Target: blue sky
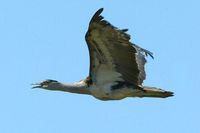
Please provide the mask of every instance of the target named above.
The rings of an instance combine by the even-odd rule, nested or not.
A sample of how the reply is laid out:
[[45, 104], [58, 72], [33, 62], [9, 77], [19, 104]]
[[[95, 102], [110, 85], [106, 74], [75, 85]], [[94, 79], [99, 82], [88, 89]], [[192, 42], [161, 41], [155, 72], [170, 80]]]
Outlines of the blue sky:
[[[170, 0], [166, 1], [154, 0], [136, 0], [102, 1], [93, 1], [87, 0], [81, 1], [75, 0], [71, 1], [59, 0], [55, 1], [51, 0], [9, 0], [5, 1], [1, 0], [0, 5], [0, 59], [1, 63], [0, 68], [0, 79], [1, 83], [0, 102], [0, 133], [65, 133], [69, 132], [74, 133], [100, 133], [104, 132], [127, 133], [173, 133], [177, 132], [186, 133], [196, 133], [200, 132], [200, 108], [199, 104], [200, 84], [200, 62], [199, 58], [200, 40], [200, 9], [198, 0]], [[103, 16], [114, 25], [120, 28], [129, 28], [129, 33], [132, 37], [133, 42], [153, 52], [156, 59], [148, 58], [148, 63], [146, 66], [147, 78], [144, 83], [146, 85], [155, 86], [175, 92], [175, 96], [167, 99], [131, 98], [118, 101], [100, 101], [90, 96], [79, 95], [61, 92], [55, 92], [38, 89], [32, 90], [30, 84], [39, 81], [46, 79], [55, 79], [62, 82], [71, 82], [78, 81], [85, 78], [88, 74], [89, 68], [89, 57], [87, 47], [84, 38], [85, 32], [87, 31], [88, 23], [94, 12], [104, 6]]]

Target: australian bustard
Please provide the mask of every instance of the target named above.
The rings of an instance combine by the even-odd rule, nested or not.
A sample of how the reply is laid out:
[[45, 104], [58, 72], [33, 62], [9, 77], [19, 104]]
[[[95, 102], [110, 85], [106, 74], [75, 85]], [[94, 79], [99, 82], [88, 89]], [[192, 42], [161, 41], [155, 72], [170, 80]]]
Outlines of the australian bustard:
[[100, 15], [104, 9], [102, 8], [95, 13], [90, 22], [88, 30], [85, 36], [90, 55], [90, 69], [89, 76], [84, 80], [79, 81], [72, 84], [64, 84], [59, 82], [55, 80], [48, 80], [38, 83], [33, 84], [33, 88], [41, 88], [49, 90], [56, 90], [69, 92], [73, 93], [86, 94], [91, 95], [98, 99], [103, 100], [119, 100], [128, 97], [154, 97], [165, 98], [171, 96], [173, 96], [173, 92], [167, 91], [154, 87], [143, 86], [142, 83], [146, 76], [145, 73], [144, 66], [146, 62], [145, 56], [149, 55], [153, 58], [152, 54], [151, 52], [140, 47], [135, 44], [130, 42], [130, 35], [126, 33], [129, 30], [125, 29], [121, 30], [113, 26]]

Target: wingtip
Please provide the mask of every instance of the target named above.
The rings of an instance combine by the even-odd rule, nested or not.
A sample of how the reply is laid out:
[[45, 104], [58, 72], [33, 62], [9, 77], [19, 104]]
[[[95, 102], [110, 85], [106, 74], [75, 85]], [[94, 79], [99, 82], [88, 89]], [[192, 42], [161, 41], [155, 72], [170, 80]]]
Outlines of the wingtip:
[[153, 60], [154, 58], [153, 53], [145, 49], [141, 48], [142, 50], [145, 54], [147, 57], [149, 55]]
[[154, 57], [152, 52], [148, 53], [149, 56], [154, 60]]
[[97, 10], [93, 16], [90, 22], [91, 23], [94, 21], [102, 20], [103, 18], [103, 17], [99, 15], [103, 12], [104, 8], [101, 8]]
[[96, 11], [100, 14], [103, 12], [104, 8], [101, 8]]
[[101, 8], [97, 10], [94, 15], [93, 18], [100, 16], [101, 13], [103, 12], [104, 8]]

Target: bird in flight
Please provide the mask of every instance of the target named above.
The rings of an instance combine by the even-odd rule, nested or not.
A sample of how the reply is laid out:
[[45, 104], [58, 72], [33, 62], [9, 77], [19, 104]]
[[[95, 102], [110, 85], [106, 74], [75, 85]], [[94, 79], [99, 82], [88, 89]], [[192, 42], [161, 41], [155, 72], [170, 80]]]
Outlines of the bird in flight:
[[118, 100], [129, 97], [151, 97], [164, 98], [168, 97], [173, 96], [173, 92], [168, 91], [158, 88], [154, 87], [144, 86], [142, 84], [146, 77], [144, 66], [146, 62], [145, 56], [149, 56], [153, 58], [152, 52], [142, 48], [135, 44], [130, 42], [130, 36], [131, 35], [127, 34], [128, 29], [119, 29], [114, 26], [107, 21], [101, 14], [104, 8], [101, 8], [94, 14], [89, 24], [89, 27], [85, 37], [89, 51], [90, 58], [90, 62], [89, 75], [86, 79], [71, 84], [67, 84], [61, 83], [55, 80], [46, 80], [42, 82], [32, 84], [34, 88], [40, 88], [49, 90], [60, 91], [82, 94], [91, 95], [98, 99], [103, 100]]

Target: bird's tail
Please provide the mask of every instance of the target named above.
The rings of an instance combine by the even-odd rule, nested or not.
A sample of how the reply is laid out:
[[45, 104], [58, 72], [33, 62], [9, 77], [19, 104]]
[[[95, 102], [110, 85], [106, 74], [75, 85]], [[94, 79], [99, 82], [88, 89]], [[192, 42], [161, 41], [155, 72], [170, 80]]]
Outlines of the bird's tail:
[[173, 92], [167, 91], [154, 87], [143, 86], [141, 87], [142, 89], [140, 92], [142, 93], [139, 93], [139, 97], [151, 97], [164, 98], [168, 97], [173, 96]]

